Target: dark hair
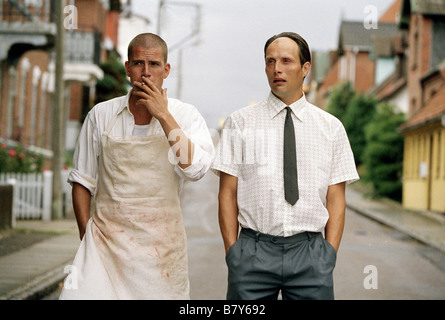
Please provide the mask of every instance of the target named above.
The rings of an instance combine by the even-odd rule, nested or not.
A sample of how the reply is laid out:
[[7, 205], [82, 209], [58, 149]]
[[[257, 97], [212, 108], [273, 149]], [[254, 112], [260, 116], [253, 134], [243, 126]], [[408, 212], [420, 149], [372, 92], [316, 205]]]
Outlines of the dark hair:
[[296, 42], [300, 49], [299, 56], [301, 64], [302, 65], [303, 65], [307, 62], [311, 63], [311, 55], [310, 51], [309, 46], [305, 40], [299, 34], [292, 32], [283, 32], [270, 38], [266, 43], [264, 50], [265, 57], [266, 55], [267, 49], [271, 43], [280, 38], [286, 37], [291, 39]]
[[136, 36], [130, 43], [128, 47], [128, 60], [130, 61], [133, 56], [133, 47], [141, 47], [147, 49], [157, 48], [161, 48], [163, 52], [164, 58], [164, 62], [166, 63], [168, 59], [168, 49], [167, 45], [163, 39], [157, 35], [152, 33], [143, 33]]

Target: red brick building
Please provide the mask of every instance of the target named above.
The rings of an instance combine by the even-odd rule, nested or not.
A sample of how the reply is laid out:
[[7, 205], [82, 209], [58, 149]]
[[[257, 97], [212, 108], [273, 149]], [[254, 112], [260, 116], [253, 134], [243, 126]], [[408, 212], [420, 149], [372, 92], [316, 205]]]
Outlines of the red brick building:
[[[2, 143], [13, 144], [15, 140], [27, 145], [50, 158], [52, 145], [52, 110], [53, 106], [55, 59], [54, 45], [56, 34], [54, 14], [55, 0], [28, 1], [22, 0], [1, 0], [0, 5], [0, 138]], [[82, 108], [90, 106], [90, 102], [94, 100], [96, 80], [104, 75], [98, 65], [107, 58], [107, 49], [112, 50], [116, 47], [117, 35], [112, 32], [117, 29], [120, 1], [106, 0], [67, 0], [65, 10], [66, 17], [65, 22], [65, 74], [66, 145], [67, 149], [73, 149], [81, 121]], [[107, 23], [112, 23], [114, 28], [107, 28]], [[110, 12], [113, 17], [109, 19]]]
[[[394, 55], [391, 49], [376, 53], [375, 48], [382, 47], [381, 43], [387, 43], [400, 33], [392, 13], [396, 11], [397, 6], [393, 5], [384, 13], [378, 23], [377, 28], [370, 28], [365, 25], [364, 21], [342, 21], [340, 29], [338, 47], [336, 50], [329, 53], [329, 66], [325, 74], [312, 82], [312, 99], [314, 103], [324, 109], [327, 104], [326, 100], [334, 87], [340, 83], [349, 81], [358, 92], [364, 93], [369, 91], [390, 75], [395, 66]], [[314, 56], [316, 60], [319, 53], [315, 52]]]

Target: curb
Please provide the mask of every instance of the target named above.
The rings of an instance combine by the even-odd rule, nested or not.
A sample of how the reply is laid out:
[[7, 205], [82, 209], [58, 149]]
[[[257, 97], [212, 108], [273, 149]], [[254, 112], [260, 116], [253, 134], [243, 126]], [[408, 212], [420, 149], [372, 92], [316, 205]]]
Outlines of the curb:
[[50, 294], [55, 290], [56, 290], [60, 283], [63, 282], [67, 275], [63, 271], [66, 265], [72, 264], [72, 258], [64, 263], [41, 275], [36, 277], [25, 284], [17, 288], [10, 291], [4, 295], [0, 296], [0, 300], [39, 300]]
[[434, 239], [429, 238], [425, 235], [414, 232], [397, 224], [392, 222], [390, 219], [386, 219], [380, 216], [375, 215], [349, 203], [347, 203], [347, 208], [355, 212], [381, 224], [387, 225], [388, 226], [409, 236], [412, 238], [417, 240], [424, 244], [435, 248], [445, 253], [445, 247], [440, 242], [434, 241]]

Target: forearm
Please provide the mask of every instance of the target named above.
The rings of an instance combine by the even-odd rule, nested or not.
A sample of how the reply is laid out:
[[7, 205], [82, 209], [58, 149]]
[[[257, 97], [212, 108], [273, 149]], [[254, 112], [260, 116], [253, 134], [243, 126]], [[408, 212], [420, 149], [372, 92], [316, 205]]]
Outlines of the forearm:
[[187, 137], [174, 118], [169, 112], [167, 115], [162, 118], [158, 119], [168, 140], [173, 152], [175, 152], [175, 155], [179, 161], [178, 165], [183, 169], [188, 168], [192, 163], [194, 152], [195, 147], [191, 140]]
[[329, 213], [329, 219], [326, 226], [325, 231], [326, 240], [333, 246], [336, 251], [338, 251], [343, 233], [345, 221], [346, 200], [345, 199], [345, 182], [337, 185], [329, 187], [328, 191], [327, 200], [327, 204], [326, 206]]
[[76, 218], [79, 231], [80, 239], [82, 239], [85, 233], [87, 223], [90, 218], [90, 213], [91, 195], [88, 189], [77, 183], [73, 183], [72, 195], [73, 201], [73, 205], [74, 211]]
[[227, 253], [231, 246], [237, 241], [239, 228], [237, 207], [233, 205], [233, 201], [229, 199], [225, 199], [224, 197], [219, 197], [220, 204], [219, 205], [219, 220], [220, 228], [225, 248], [225, 252]]
[[221, 179], [220, 190], [218, 198], [219, 202], [219, 209], [218, 214], [221, 233], [224, 243], [225, 249], [226, 254], [231, 246], [237, 241], [239, 228], [238, 217], [237, 195], [235, 190], [227, 187], [227, 179], [236, 179], [225, 174], [221, 172]]

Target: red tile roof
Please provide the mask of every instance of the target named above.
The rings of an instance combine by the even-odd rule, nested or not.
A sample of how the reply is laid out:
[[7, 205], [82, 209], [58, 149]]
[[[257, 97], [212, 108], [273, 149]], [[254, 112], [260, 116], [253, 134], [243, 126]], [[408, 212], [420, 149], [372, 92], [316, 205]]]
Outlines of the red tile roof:
[[398, 128], [403, 132], [414, 129], [421, 126], [433, 121], [439, 120], [441, 116], [445, 116], [445, 86], [443, 86], [430, 100], [425, 106], [418, 110], [418, 112], [411, 117], [408, 121]]

